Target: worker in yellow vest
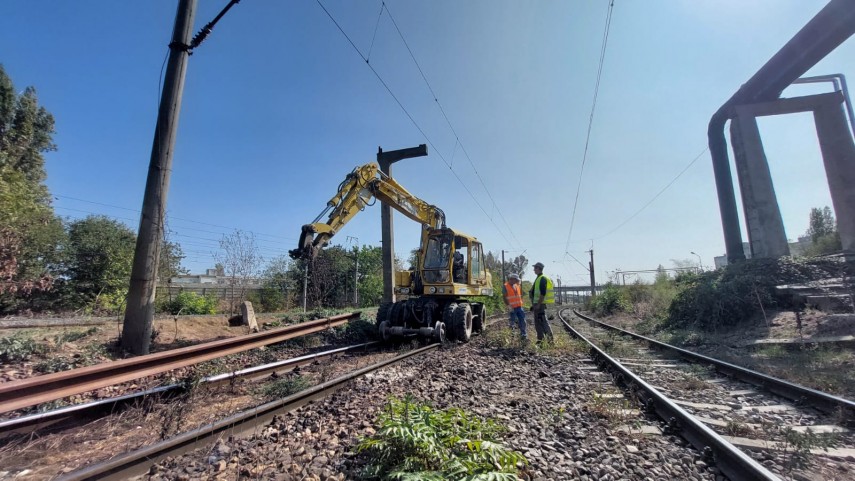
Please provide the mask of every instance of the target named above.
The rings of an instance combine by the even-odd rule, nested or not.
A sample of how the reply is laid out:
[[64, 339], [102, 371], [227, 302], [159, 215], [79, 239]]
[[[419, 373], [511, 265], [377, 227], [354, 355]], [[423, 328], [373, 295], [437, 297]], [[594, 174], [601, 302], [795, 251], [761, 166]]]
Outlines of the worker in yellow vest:
[[529, 294], [532, 302], [532, 309], [535, 319], [535, 328], [537, 336], [537, 345], [541, 344], [545, 336], [551, 343], [554, 339], [551, 328], [548, 322], [546, 310], [548, 305], [554, 304], [554, 296], [553, 283], [548, 277], [543, 275], [544, 264], [538, 262], [533, 266], [536, 277]]
[[513, 273], [508, 276], [507, 282], [502, 287], [504, 304], [509, 308], [509, 320], [511, 329], [513, 330], [515, 323], [519, 325], [522, 340], [527, 340], [527, 336], [525, 314], [523, 307], [523, 299], [521, 291], [520, 278], [518, 274]]

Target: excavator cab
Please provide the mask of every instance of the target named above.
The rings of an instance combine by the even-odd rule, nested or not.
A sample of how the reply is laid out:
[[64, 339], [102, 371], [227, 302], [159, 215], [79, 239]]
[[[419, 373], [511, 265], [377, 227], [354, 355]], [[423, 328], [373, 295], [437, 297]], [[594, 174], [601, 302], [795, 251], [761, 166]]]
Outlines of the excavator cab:
[[401, 271], [396, 277], [396, 302], [381, 305], [377, 316], [378, 326], [384, 338], [414, 335], [433, 338], [444, 342], [447, 338], [467, 342], [473, 332], [480, 332], [483, 328], [487, 313], [484, 304], [468, 297], [489, 296], [493, 294], [491, 277], [485, 267], [482, 245], [476, 238], [449, 228], [427, 228], [423, 234], [417, 265], [413, 271]]

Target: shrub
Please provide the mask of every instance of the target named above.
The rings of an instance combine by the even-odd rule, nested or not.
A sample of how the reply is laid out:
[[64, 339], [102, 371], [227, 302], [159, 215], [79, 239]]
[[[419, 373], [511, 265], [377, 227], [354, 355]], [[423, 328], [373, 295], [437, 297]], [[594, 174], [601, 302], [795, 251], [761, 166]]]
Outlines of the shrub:
[[376, 323], [361, 319], [352, 320], [345, 324], [324, 332], [324, 337], [328, 343], [355, 344], [379, 340], [379, 334]]
[[602, 293], [591, 299], [589, 308], [597, 315], [601, 316], [629, 310], [631, 307], [624, 292], [617, 286], [611, 283], [608, 283]]
[[193, 314], [198, 315], [213, 314], [217, 313], [218, 301], [216, 298], [209, 296], [202, 296], [192, 292], [181, 292], [170, 300], [165, 300], [161, 305], [159, 311], [166, 312], [174, 315], [183, 314]]
[[843, 265], [830, 260], [780, 258], [776, 259], [752, 259], [729, 265], [724, 268], [699, 274], [685, 274], [678, 277], [677, 282], [678, 292], [668, 311], [667, 327], [697, 327], [710, 330], [732, 326], [745, 321], [760, 312], [760, 305], [764, 308], [778, 306], [781, 301], [775, 297], [775, 289], [777, 285], [805, 282], [840, 275]]
[[19, 336], [8, 337], [0, 338], [0, 362], [9, 363], [21, 362], [29, 360], [32, 356], [44, 354], [47, 350], [45, 346], [37, 343], [32, 339]]
[[408, 479], [431, 480], [466, 479], [517, 480], [517, 463], [526, 464], [526, 458], [520, 453], [509, 449], [498, 443], [497, 439], [503, 428], [492, 420], [482, 420], [458, 408], [438, 410], [407, 397], [403, 400], [392, 398], [378, 419], [380, 427], [376, 435], [362, 440], [357, 448], [357, 453], [363, 453], [368, 462], [363, 471], [363, 477], [370, 479], [380, 478], [401, 480]]

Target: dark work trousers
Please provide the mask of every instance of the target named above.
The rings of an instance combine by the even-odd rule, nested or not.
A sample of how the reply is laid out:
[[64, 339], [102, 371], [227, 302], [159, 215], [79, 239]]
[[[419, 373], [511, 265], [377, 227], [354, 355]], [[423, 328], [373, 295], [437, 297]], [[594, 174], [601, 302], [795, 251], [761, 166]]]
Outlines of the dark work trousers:
[[535, 327], [538, 344], [546, 337], [550, 343], [555, 339], [547, 318], [546, 308], [534, 311]]

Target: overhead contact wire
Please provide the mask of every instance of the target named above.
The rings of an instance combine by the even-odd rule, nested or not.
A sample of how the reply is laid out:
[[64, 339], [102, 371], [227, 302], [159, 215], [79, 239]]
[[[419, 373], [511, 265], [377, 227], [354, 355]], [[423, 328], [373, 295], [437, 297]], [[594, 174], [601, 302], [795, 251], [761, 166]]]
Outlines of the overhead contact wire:
[[599, 60], [592, 105], [590, 113], [586, 136], [586, 140], [583, 155], [572, 212], [570, 227], [564, 251], [568, 252], [574, 226], [583, 177], [584, 170], [588, 153], [593, 122], [601, 79], [607, 46], [614, 4], [614, 0], [610, 0], [606, 18]]
[[368, 67], [412, 123], [425, 139], [432, 149], [449, 168], [454, 176], [488, 219], [492, 223], [499, 233], [508, 244], [512, 245], [511, 241], [506, 237], [504, 233], [488, 214], [484, 208], [465, 183], [453, 169], [441, 152], [391, 89], [382, 77], [368, 61], [367, 57], [363, 54], [353, 41], [320, 0], [315, 0], [318, 4], [350, 44], [356, 52], [365, 62]]

